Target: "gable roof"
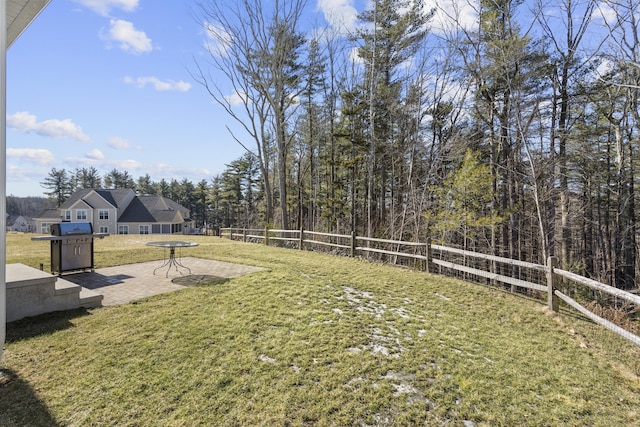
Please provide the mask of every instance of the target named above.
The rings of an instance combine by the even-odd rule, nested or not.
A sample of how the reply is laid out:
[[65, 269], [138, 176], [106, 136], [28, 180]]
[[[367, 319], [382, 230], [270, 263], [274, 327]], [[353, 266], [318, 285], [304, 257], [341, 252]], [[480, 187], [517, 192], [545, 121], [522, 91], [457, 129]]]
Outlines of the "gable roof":
[[57, 208], [49, 208], [42, 210], [36, 217], [33, 217], [41, 220], [46, 219], [52, 219], [58, 221], [62, 220], [61, 219], [60, 214], [60, 210]]
[[88, 194], [93, 190], [91, 189], [81, 189], [76, 191], [66, 200], [59, 206], [59, 209], [67, 209], [71, 208], [74, 204], [80, 200], [81, 200]]
[[119, 218], [119, 222], [133, 222], [150, 223], [154, 222], [169, 223], [186, 220], [182, 216], [182, 212], [188, 212], [187, 208], [166, 197], [155, 195], [136, 196]]
[[112, 189], [110, 190], [96, 189], [95, 192], [107, 201], [116, 208], [122, 208], [124, 200], [133, 193], [133, 189]]
[[80, 189], [73, 193], [60, 207], [60, 209], [68, 209], [72, 207], [80, 200], [84, 201], [85, 203], [90, 204], [85, 200], [92, 192], [98, 195], [115, 208], [122, 208], [124, 200], [133, 193], [133, 189]]

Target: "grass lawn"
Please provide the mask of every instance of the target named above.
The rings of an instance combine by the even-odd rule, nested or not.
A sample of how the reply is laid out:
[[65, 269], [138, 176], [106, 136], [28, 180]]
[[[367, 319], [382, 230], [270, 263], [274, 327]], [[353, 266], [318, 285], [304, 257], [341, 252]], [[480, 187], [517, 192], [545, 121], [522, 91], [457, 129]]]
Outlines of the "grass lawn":
[[[454, 426], [625, 426], [640, 425], [640, 349], [571, 312], [549, 313], [540, 302], [481, 286], [439, 276], [335, 256], [197, 236], [200, 246], [189, 250], [188, 255], [269, 268], [265, 271], [229, 280], [205, 284], [124, 305], [51, 314], [8, 324], [0, 385], [0, 426], [211, 426], [215, 425]], [[155, 259], [162, 253], [144, 246], [154, 236], [112, 236], [96, 242], [96, 268]], [[7, 261], [49, 266], [49, 243], [29, 241], [29, 236], [7, 235]]]

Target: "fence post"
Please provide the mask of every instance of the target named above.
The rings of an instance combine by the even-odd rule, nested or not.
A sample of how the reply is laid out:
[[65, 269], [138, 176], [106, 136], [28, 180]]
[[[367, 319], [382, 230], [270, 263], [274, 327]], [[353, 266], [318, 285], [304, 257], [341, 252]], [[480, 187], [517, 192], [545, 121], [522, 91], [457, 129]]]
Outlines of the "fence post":
[[428, 273], [430, 272], [431, 254], [431, 241], [430, 237], [427, 237], [427, 240], [425, 244], [425, 256], [424, 271]]
[[355, 257], [356, 249], [356, 232], [354, 231], [352, 231], [351, 236], [351, 257]]
[[557, 297], [554, 292], [556, 288], [556, 278], [555, 274], [553, 270], [558, 264], [558, 257], [549, 257], [547, 261], [547, 274], [548, 296], [548, 307], [555, 312], [558, 312], [559, 308], [559, 301]]
[[300, 229], [299, 242], [299, 250], [303, 250], [304, 236], [304, 228], [302, 225]]
[[268, 226], [265, 226], [264, 233], [264, 241], [266, 246], [268, 246]]
[[243, 242], [244, 242], [248, 241], [246, 239], [246, 228], [243, 228]]

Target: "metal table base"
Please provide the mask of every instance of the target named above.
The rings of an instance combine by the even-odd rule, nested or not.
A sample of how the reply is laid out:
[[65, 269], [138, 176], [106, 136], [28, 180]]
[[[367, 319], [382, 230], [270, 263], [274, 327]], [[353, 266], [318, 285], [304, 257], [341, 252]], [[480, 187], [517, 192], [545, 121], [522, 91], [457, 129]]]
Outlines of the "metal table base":
[[170, 241], [163, 241], [161, 242], [151, 242], [146, 244], [149, 246], [161, 247], [165, 249], [169, 249], [169, 258], [165, 257], [162, 265], [154, 269], [153, 273], [155, 276], [157, 271], [167, 267], [166, 275], [164, 276], [168, 278], [170, 270], [173, 268], [182, 276], [184, 276], [180, 268], [187, 270], [190, 275], [191, 273], [191, 269], [180, 262], [180, 257], [176, 257], [176, 248], [191, 247], [199, 245], [194, 242]]

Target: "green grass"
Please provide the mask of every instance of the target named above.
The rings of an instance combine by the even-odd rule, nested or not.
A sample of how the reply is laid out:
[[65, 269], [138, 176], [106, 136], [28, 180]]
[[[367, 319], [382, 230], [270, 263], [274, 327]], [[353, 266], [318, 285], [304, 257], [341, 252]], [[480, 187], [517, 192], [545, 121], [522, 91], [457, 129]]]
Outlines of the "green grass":
[[[551, 314], [537, 301], [448, 278], [341, 257], [234, 242], [213, 237], [194, 237], [200, 244], [189, 255], [265, 267], [269, 270], [226, 281], [202, 285], [120, 306], [51, 314], [8, 324], [0, 392], [0, 426], [95, 426], [326, 425], [439, 425], [461, 426], [466, 419], [482, 426], [562, 426], [569, 425], [622, 426], [640, 425], [640, 349], [569, 311]], [[96, 267], [156, 259], [160, 253], [143, 247], [153, 236], [112, 236], [96, 242]], [[48, 265], [48, 244], [20, 235], [8, 235], [8, 262]]]

